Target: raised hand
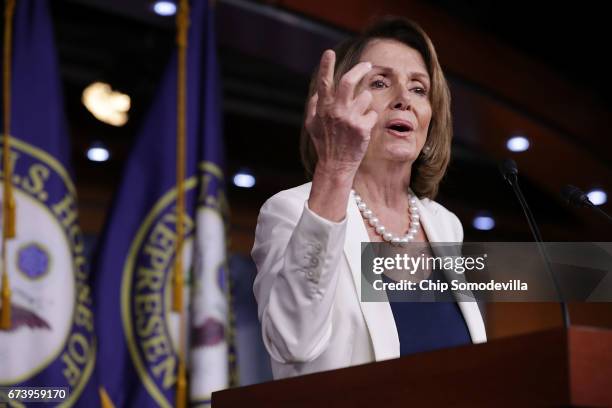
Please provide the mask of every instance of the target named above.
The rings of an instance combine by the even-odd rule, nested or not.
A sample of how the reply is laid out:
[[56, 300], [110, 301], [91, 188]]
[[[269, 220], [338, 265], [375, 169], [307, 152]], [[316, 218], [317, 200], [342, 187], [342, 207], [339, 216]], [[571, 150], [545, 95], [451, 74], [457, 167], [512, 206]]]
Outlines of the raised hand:
[[309, 99], [305, 124], [306, 129], [310, 135], [318, 155], [317, 167], [327, 173], [354, 174], [359, 166], [365, 154], [369, 143], [371, 131], [377, 120], [377, 114], [374, 110], [367, 111], [373, 95], [366, 89], [355, 96], [357, 86], [361, 80], [372, 68], [371, 63], [363, 62], [357, 64], [343, 76], [335, 88], [333, 80], [334, 76], [335, 54], [333, 50], [327, 50], [322, 54], [317, 80], [317, 92]]

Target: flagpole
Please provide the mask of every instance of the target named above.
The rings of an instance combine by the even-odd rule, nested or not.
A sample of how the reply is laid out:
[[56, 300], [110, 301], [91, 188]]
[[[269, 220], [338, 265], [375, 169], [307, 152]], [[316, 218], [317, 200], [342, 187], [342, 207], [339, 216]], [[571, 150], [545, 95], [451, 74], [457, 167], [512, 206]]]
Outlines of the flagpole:
[[179, 332], [179, 355], [176, 397], [176, 408], [183, 408], [187, 407], [187, 383], [185, 351], [186, 329], [185, 315], [183, 301], [183, 272], [182, 251], [184, 239], [185, 193], [184, 189], [185, 171], [186, 110], [186, 71], [189, 16], [189, 5], [188, 0], [181, 0], [177, 17], [178, 70], [177, 75], [177, 178], [176, 234], [177, 232], [174, 270], [173, 309], [179, 312], [180, 317]]
[[11, 96], [12, 33], [13, 29], [12, 25], [15, 5], [15, 0], [7, 0], [5, 5], [4, 38], [3, 95], [3, 116], [4, 120], [3, 129], [3, 204], [2, 208], [3, 218], [2, 247], [2, 262], [1, 301], [0, 330], [7, 330], [11, 328], [11, 293], [7, 267], [6, 243], [8, 239], [13, 238], [16, 232], [15, 223], [15, 203], [12, 188], [12, 178], [10, 162], [10, 138]]

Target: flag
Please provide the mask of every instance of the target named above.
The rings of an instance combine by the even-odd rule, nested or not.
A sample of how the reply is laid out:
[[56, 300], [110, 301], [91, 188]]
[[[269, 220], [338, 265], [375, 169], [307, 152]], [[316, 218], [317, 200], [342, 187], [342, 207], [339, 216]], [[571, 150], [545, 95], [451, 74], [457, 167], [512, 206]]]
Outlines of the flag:
[[186, 353], [191, 404], [208, 404], [212, 391], [227, 387], [231, 379], [232, 365], [231, 332], [229, 322], [226, 236], [227, 207], [224, 194], [223, 157], [218, 71], [215, 52], [214, 17], [207, 0], [194, 0], [191, 5], [186, 64], [186, 99], [185, 212], [183, 224], [185, 243], [181, 252], [185, 277], [182, 310], [187, 323], [185, 332], [180, 330], [181, 314], [173, 310], [173, 267], [176, 255], [177, 227], [177, 55], [171, 59], [157, 94], [128, 160], [105, 232], [94, 260], [96, 322], [99, 333], [99, 361], [97, 373], [101, 391], [115, 407], [142, 406], [174, 407], [181, 346]]
[[[16, 3], [12, 24], [4, 25], [12, 34], [11, 57], [2, 61], [4, 70], [10, 69], [10, 106], [10, 117], [8, 165], [13, 170], [7, 173], [2, 168], [2, 182], [9, 173], [16, 208], [15, 237], [7, 240], [5, 253], [7, 281], [3, 281], [3, 290], [11, 290], [6, 305], [11, 314], [9, 325], [0, 330], [0, 387], [63, 387], [67, 392], [58, 401], [70, 407], [77, 402], [84, 406], [98, 405], [98, 395], [91, 381], [95, 364], [96, 346], [91, 292], [89, 284], [88, 263], [85, 258], [83, 237], [78, 223], [76, 191], [69, 163], [70, 153], [53, 32], [47, 0], [21, 0]], [[2, 86], [2, 92], [9, 91], [9, 87]], [[2, 191], [2, 203], [7, 198]], [[8, 140], [2, 135], [2, 143]]]

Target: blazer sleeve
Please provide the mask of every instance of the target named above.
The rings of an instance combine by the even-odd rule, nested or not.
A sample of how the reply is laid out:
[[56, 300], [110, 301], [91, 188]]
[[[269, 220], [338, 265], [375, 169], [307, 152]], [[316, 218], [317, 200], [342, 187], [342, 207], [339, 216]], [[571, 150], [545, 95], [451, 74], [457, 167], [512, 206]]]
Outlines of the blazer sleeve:
[[254, 292], [258, 305], [258, 315], [261, 322], [263, 341], [272, 358], [282, 363], [311, 362], [324, 352], [328, 345], [332, 334], [332, 312], [338, 277], [338, 269], [341, 259], [345, 240], [347, 220], [335, 223], [318, 216], [308, 208], [307, 201], [280, 193], [267, 201], [260, 210], [252, 253], [258, 272], [254, 284]]

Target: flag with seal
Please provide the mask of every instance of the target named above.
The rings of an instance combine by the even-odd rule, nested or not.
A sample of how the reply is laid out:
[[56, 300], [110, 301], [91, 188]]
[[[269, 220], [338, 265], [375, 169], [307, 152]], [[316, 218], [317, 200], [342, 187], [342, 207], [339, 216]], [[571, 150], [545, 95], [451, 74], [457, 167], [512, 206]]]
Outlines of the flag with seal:
[[229, 288], [226, 252], [227, 205], [224, 192], [223, 151], [219, 97], [219, 78], [216, 60], [212, 1], [194, 0], [189, 11], [187, 1], [182, 1], [177, 20], [179, 50], [170, 62], [150, 111], [130, 155], [101, 244], [94, 260], [96, 319], [100, 339], [98, 377], [103, 398], [108, 406], [163, 406], [208, 405], [212, 391], [228, 387], [234, 378], [235, 366], [229, 304]]
[[96, 348], [91, 290], [82, 234], [78, 222], [76, 190], [69, 164], [70, 148], [64, 113], [59, 72], [49, 9], [47, 0], [7, 0], [5, 6], [3, 75], [2, 144], [2, 245], [0, 323], [0, 387], [65, 387], [68, 391], [60, 405], [67, 406], [79, 405], [92, 406], [98, 405], [98, 395], [91, 380], [95, 364]]

